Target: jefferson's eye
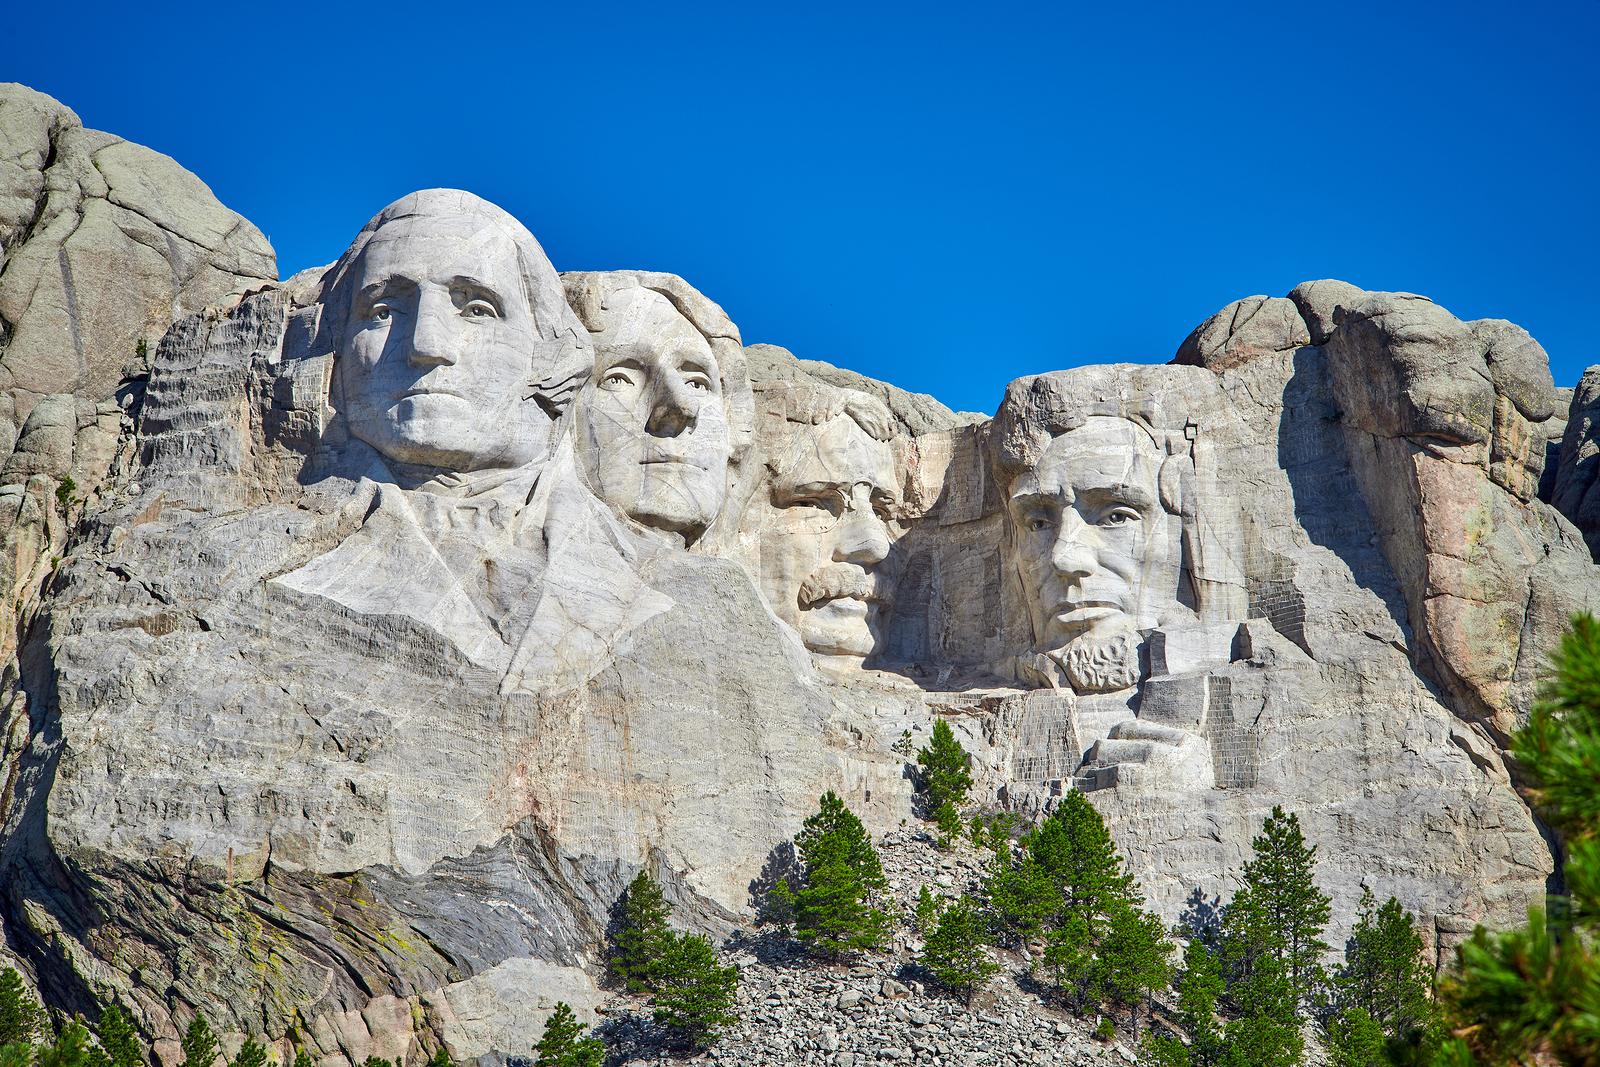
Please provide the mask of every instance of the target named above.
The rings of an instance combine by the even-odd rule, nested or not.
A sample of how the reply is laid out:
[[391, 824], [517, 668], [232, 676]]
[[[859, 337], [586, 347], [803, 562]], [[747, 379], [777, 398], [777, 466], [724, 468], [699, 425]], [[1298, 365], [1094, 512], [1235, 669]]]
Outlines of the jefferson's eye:
[[480, 299], [474, 299], [466, 304], [463, 310], [465, 316], [471, 318], [497, 318], [498, 314], [493, 306], [487, 301]]
[[602, 385], [613, 388], [617, 388], [633, 384], [632, 380], [626, 375], [620, 372], [612, 372], [603, 379]]

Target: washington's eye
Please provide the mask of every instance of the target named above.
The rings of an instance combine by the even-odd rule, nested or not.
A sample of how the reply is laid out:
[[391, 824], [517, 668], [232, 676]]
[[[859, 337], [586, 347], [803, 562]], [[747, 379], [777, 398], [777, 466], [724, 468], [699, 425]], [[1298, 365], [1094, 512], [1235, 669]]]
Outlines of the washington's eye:
[[693, 390], [703, 392], [709, 391], [709, 383], [703, 379], [695, 378], [690, 378], [686, 382], [687, 387]]
[[475, 299], [468, 302], [463, 309], [463, 314], [470, 318], [497, 318], [498, 314], [495, 308], [487, 301], [480, 299]]

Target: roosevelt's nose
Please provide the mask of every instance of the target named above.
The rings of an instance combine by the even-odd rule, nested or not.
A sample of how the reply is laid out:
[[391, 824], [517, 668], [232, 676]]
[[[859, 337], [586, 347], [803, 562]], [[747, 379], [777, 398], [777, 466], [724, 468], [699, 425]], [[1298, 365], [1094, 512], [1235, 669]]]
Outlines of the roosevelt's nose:
[[866, 566], [880, 562], [888, 555], [889, 547], [886, 527], [872, 507], [869, 486], [856, 486], [850, 497], [837, 527], [833, 558], [834, 562], [848, 562]]
[[1068, 506], [1064, 511], [1058, 534], [1051, 552], [1051, 562], [1056, 572], [1064, 577], [1081, 579], [1092, 575], [1098, 568], [1097, 554], [1093, 545], [1086, 543], [1091, 531], [1074, 509]]
[[456, 364], [458, 355], [456, 347], [460, 340], [452, 328], [455, 318], [455, 309], [447, 294], [423, 293], [419, 299], [416, 318], [407, 355], [409, 365], [416, 367]]
[[682, 379], [674, 375], [659, 383], [655, 389], [650, 412], [646, 426], [647, 431], [655, 437], [675, 437], [694, 427], [703, 397]]

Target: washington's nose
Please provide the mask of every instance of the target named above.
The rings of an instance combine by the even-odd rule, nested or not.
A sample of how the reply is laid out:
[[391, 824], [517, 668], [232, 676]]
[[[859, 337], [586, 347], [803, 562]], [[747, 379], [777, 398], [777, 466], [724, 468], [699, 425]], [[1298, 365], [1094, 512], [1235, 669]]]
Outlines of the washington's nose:
[[[414, 367], [441, 365], [454, 365], [457, 361], [456, 338], [451, 330], [446, 308], [439, 307], [441, 298], [426, 293], [419, 301], [416, 319], [410, 342], [408, 361]], [[442, 301], [453, 316], [453, 305], [446, 296]]]
[[1086, 578], [1098, 569], [1097, 556], [1093, 546], [1084, 542], [1090, 530], [1073, 508], [1065, 508], [1061, 526], [1051, 553], [1051, 562], [1057, 573], [1065, 577]]
[[676, 437], [695, 426], [702, 398], [682, 380], [674, 377], [658, 385], [646, 427], [651, 435], [661, 437]]
[[858, 486], [852, 495], [836, 529], [836, 540], [833, 555], [833, 561], [870, 565], [881, 561], [888, 555], [889, 547], [886, 528], [873, 509], [868, 487]]

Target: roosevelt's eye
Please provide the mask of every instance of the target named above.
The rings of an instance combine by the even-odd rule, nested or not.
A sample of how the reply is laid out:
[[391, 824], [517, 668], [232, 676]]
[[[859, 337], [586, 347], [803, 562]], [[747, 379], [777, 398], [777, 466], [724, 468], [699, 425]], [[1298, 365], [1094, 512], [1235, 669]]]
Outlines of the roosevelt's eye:
[[498, 313], [490, 302], [480, 299], [473, 299], [466, 304], [462, 312], [465, 317], [477, 319], [498, 318]]
[[1030, 518], [1026, 522], [1026, 528], [1031, 532], [1037, 532], [1049, 528], [1052, 524], [1049, 518], [1042, 516], [1035, 516]]

